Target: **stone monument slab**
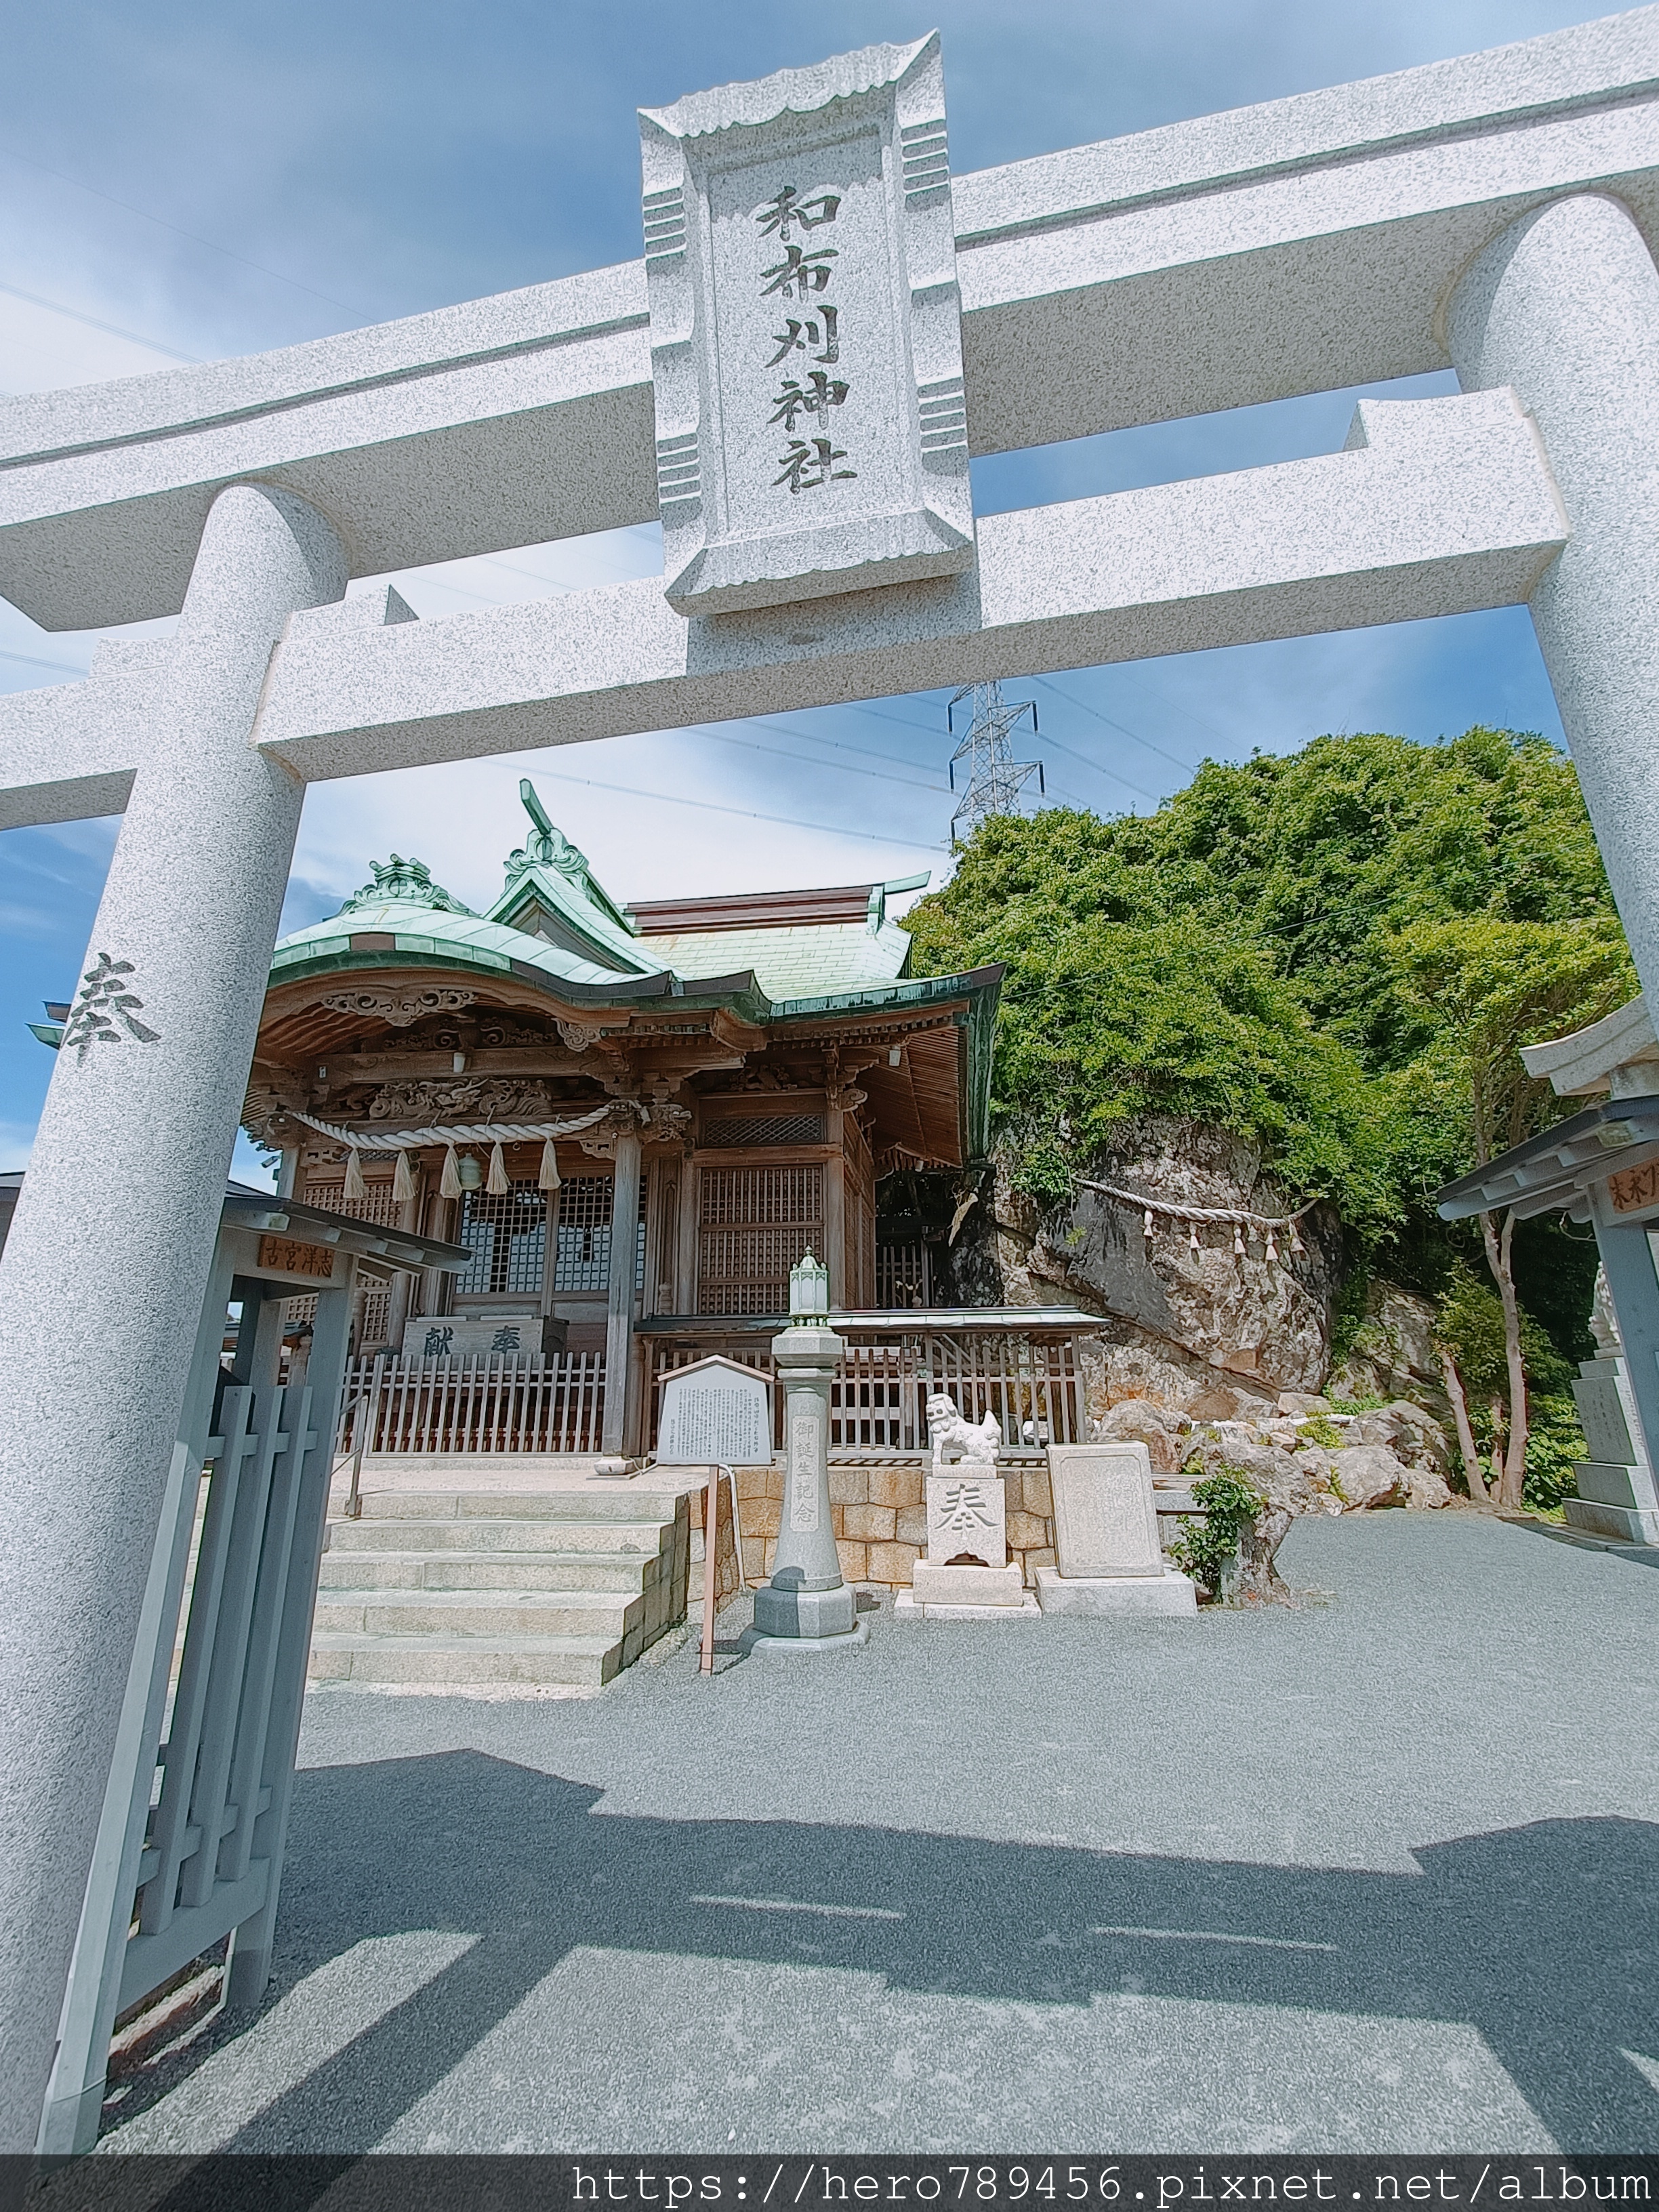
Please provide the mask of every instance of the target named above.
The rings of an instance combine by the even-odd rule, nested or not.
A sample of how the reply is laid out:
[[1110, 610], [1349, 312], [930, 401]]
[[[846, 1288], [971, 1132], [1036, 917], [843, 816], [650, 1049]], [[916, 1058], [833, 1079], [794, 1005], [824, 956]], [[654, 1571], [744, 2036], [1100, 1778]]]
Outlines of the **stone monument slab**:
[[1626, 1466], [1637, 1464], [1638, 1456], [1620, 1384], [1619, 1362], [1614, 1358], [1581, 1362], [1579, 1376], [1571, 1386], [1591, 1460]]
[[730, 1359], [714, 1355], [673, 1371], [664, 1382], [656, 1458], [659, 1464], [748, 1466], [769, 1463], [772, 1455], [771, 1387], [761, 1374]]
[[541, 1356], [544, 1341], [544, 1324], [539, 1314], [525, 1310], [474, 1316], [422, 1316], [410, 1318], [404, 1324], [402, 1348], [404, 1358], [425, 1363], [495, 1358], [521, 1358]]
[[1096, 1444], [1052, 1444], [1047, 1449], [1054, 1504], [1058, 1576], [1065, 1579], [1161, 1576], [1164, 1570], [1148, 1449], [1143, 1442]]

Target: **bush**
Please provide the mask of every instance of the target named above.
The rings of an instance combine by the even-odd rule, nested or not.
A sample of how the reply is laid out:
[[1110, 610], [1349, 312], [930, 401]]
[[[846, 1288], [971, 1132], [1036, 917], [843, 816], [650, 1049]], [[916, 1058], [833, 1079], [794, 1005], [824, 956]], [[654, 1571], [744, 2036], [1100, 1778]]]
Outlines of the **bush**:
[[1194, 1499], [1206, 1510], [1204, 1521], [1184, 1516], [1180, 1522], [1181, 1534], [1171, 1547], [1171, 1555], [1212, 1601], [1222, 1595], [1223, 1579], [1237, 1556], [1241, 1530], [1262, 1510], [1267, 1501], [1239, 1470], [1224, 1465], [1213, 1474], [1192, 1484]]
[[1589, 1458], [1588, 1447], [1581, 1428], [1576, 1405], [1571, 1395], [1534, 1395], [1529, 1399], [1529, 1419], [1523, 1499], [1526, 1507], [1538, 1512], [1558, 1513], [1565, 1499], [1577, 1495], [1572, 1462]]

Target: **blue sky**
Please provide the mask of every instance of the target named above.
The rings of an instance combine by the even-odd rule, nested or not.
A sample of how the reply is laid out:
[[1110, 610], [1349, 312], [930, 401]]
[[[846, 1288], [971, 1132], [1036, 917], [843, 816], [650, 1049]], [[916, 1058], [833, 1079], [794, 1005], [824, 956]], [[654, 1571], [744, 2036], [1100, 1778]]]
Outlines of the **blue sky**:
[[[479, 0], [465, 10], [428, 0], [213, 0], [0, 2], [0, 392], [46, 388], [267, 348], [638, 256], [637, 107], [871, 41], [943, 31], [954, 167], [959, 172], [1524, 38], [1607, 11], [1543, 0], [1171, 0], [1139, 10], [1057, 0], [966, 0], [913, 14], [884, 0], [848, 0], [833, 10], [633, 0]], [[533, 773], [550, 811], [621, 898], [867, 879], [948, 866], [943, 693], [314, 787], [308, 796], [286, 916], [292, 927], [331, 910], [389, 849], [416, 854], [468, 903], [486, 904], [521, 830], [516, 779]], [[1526, 615], [1508, 611], [1066, 674], [1009, 690], [1036, 699], [1050, 797], [1107, 811], [1150, 809], [1203, 759], [1294, 749], [1324, 731], [1388, 729], [1428, 740], [1480, 720], [1561, 734]], [[0, 836], [0, 1168], [23, 1164], [51, 1064], [24, 1024], [73, 988], [115, 833], [112, 821]], [[991, 512], [1329, 451], [1341, 444], [1356, 395], [1347, 392], [1137, 431], [975, 464], [975, 505]], [[399, 584], [422, 617], [655, 571], [661, 557], [654, 526], [421, 571]], [[45, 634], [0, 600], [0, 690], [64, 681], [88, 665], [92, 636]], [[1452, 389], [1449, 376], [1385, 388], [1398, 395]]]

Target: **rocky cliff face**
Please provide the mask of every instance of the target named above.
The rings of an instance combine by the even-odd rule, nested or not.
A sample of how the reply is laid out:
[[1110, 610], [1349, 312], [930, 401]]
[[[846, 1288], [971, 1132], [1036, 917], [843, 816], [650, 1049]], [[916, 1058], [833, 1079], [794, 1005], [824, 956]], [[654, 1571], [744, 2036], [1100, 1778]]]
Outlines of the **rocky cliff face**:
[[[1299, 1222], [1300, 1253], [1282, 1231], [1269, 1259], [1262, 1231], [1235, 1225], [1188, 1222], [1156, 1209], [1161, 1205], [1232, 1210], [1282, 1219], [1296, 1204], [1262, 1174], [1259, 1157], [1243, 1141], [1205, 1124], [1147, 1116], [1083, 1164], [1073, 1199], [1047, 1211], [1013, 1187], [1006, 1159], [963, 1225], [954, 1255], [957, 1295], [965, 1303], [1017, 1305], [1069, 1304], [1101, 1316], [1105, 1371], [1093, 1378], [1101, 1411], [1125, 1398], [1146, 1398], [1204, 1421], [1270, 1417], [1281, 1390], [1318, 1391], [1329, 1365], [1333, 1316], [1344, 1262], [1341, 1231], [1332, 1209], [1322, 1206]], [[1137, 1195], [1121, 1199], [1088, 1186], [1101, 1182]], [[1141, 1194], [1153, 1209], [1152, 1236], [1146, 1236]]]
[[1373, 1396], [1409, 1400], [1427, 1409], [1449, 1428], [1451, 1412], [1433, 1339], [1435, 1309], [1430, 1300], [1380, 1279], [1368, 1285], [1364, 1317], [1344, 1359], [1332, 1370], [1328, 1387], [1334, 1396], [1349, 1399]]

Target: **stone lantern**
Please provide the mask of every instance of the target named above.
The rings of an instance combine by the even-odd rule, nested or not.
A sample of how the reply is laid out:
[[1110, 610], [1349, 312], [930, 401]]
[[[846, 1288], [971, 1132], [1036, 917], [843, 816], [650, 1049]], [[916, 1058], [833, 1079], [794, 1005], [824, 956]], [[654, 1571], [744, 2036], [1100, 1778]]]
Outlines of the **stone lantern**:
[[785, 1489], [781, 1527], [770, 1582], [756, 1592], [753, 1627], [744, 1638], [746, 1647], [815, 1650], [854, 1649], [866, 1641], [866, 1625], [857, 1617], [854, 1592], [842, 1579], [831, 1519], [828, 1466], [830, 1390], [845, 1351], [844, 1340], [828, 1326], [828, 1275], [809, 1250], [791, 1274], [789, 1326], [771, 1341], [779, 1385], [784, 1393]]

